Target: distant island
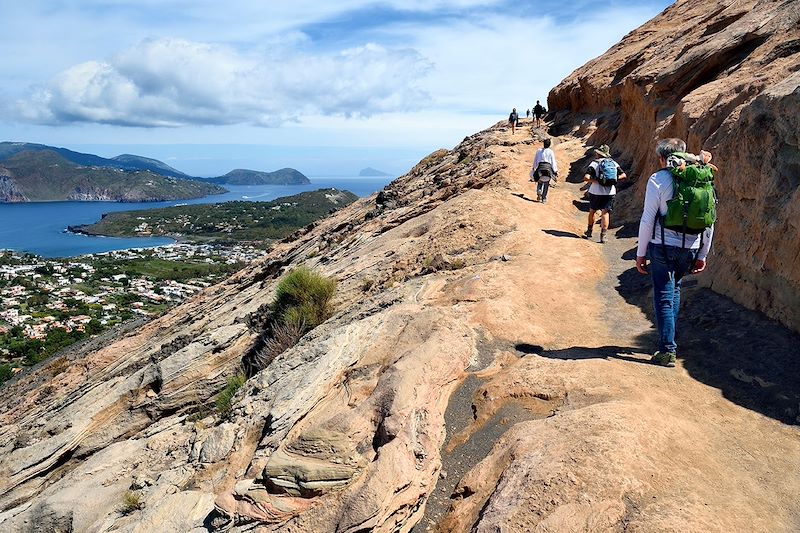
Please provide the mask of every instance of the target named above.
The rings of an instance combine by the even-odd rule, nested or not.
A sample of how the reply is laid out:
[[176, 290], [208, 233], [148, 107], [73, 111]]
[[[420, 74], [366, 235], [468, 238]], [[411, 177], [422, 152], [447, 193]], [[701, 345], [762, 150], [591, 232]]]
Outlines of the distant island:
[[244, 169], [236, 169], [222, 176], [208, 179], [207, 181], [217, 184], [244, 185], [292, 185], [307, 184], [311, 183], [309, 179], [300, 172], [292, 168], [284, 168], [273, 172], [266, 172]]
[[237, 169], [217, 178], [201, 178], [188, 175], [158, 160], [131, 154], [121, 154], [111, 159], [46, 145], [22, 142], [0, 142], [0, 203], [48, 201], [101, 201], [136, 202], [178, 200], [196, 198], [227, 192], [221, 185], [293, 185], [310, 183], [307, 177], [295, 169], [286, 168], [271, 172]]
[[212, 204], [179, 206], [164, 208], [109, 213], [102, 216], [101, 220], [93, 224], [68, 227], [70, 231], [83, 234], [123, 237], [140, 236], [166, 236], [185, 241], [212, 243], [251, 242], [267, 243], [287, 236], [297, 229], [325, 216], [359, 199], [351, 192], [334, 189], [321, 189], [316, 191], [306, 192], [265, 202], [236, 201]]
[[370, 167], [366, 167], [359, 172], [359, 177], [387, 177], [392, 175]]
[[224, 188], [216, 184], [165, 175], [149, 170], [122, 168], [103, 165], [82, 164], [72, 161], [56, 150], [27, 150], [14, 153], [4, 158], [0, 157], [0, 203], [46, 201], [101, 201], [134, 202], [190, 199], [226, 192]]

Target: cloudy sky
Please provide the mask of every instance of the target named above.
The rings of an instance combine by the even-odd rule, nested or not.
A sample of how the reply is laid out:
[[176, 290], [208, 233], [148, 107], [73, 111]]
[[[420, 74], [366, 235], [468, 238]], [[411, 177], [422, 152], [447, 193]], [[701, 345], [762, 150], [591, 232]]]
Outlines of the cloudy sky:
[[668, 6], [669, 0], [562, 0], [558, 2], [489, 0], [299, 0], [285, 1], [245, 0], [0, 0], [0, 48], [3, 52], [0, 92], [0, 140], [39, 142], [111, 156], [125, 151], [159, 158], [186, 172], [208, 176], [238, 166], [271, 170], [270, 166], [292, 166], [311, 174], [345, 174], [371, 164], [399, 174], [421, 156], [439, 147], [451, 147], [464, 137], [505, 117], [512, 106], [522, 110], [547, 97], [548, 90], [574, 69], [601, 53], [627, 33]]

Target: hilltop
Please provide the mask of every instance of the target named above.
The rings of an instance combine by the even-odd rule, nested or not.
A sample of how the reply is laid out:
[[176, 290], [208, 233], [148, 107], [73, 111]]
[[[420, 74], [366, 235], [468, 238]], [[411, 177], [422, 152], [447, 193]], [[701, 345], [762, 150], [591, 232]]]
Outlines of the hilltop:
[[305, 175], [293, 168], [285, 168], [270, 172], [265, 172], [243, 169], [236, 169], [222, 176], [208, 179], [211, 183], [238, 185], [262, 185], [266, 184], [279, 185], [290, 185], [307, 184], [311, 182]]
[[370, 167], [366, 167], [360, 171], [358, 175], [362, 177], [388, 177], [392, 175]]
[[191, 177], [158, 160], [141, 156], [129, 154], [123, 154], [109, 159], [91, 154], [77, 152], [63, 148], [33, 143], [17, 142], [0, 142], [0, 162], [19, 153], [28, 152], [54, 152], [68, 161], [82, 167], [94, 167], [136, 171], [146, 170], [160, 175], [187, 179]]
[[73, 162], [55, 151], [47, 150], [19, 151], [0, 161], [0, 202], [55, 201], [71, 200], [88, 201], [112, 201], [129, 202], [174, 200], [194, 198], [225, 192], [223, 188], [214, 184], [162, 175], [148, 170], [127, 170], [102, 166], [87, 166]]
[[271, 172], [237, 169], [217, 178], [201, 178], [190, 176], [158, 160], [137, 155], [125, 154], [107, 158], [46, 145], [20, 142], [1, 142], [0, 147], [0, 202], [57, 201], [69, 200], [92, 201], [116, 201], [127, 202], [189, 199], [225, 192], [221, 184], [242, 185], [261, 185], [265, 184], [284, 185], [309, 184], [310, 180], [296, 169], [286, 168]]

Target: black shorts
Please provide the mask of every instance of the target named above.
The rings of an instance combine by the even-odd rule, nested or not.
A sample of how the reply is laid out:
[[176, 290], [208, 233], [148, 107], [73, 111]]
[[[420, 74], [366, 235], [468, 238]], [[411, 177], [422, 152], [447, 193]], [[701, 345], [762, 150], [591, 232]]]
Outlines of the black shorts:
[[597, 195], [589, 193], [589, 205], [590, 209], [595, 211], [599, 210], [611, 212], [613, 209], [615, 195]]

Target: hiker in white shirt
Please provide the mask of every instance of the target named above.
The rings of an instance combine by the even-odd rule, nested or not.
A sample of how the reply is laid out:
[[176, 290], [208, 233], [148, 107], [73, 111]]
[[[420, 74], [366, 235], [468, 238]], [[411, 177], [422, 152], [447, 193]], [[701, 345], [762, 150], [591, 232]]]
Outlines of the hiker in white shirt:
[[617, 162], [611, 158], [609, 146], [602, 145], [594, 150], [595, 154], [599, 157], [590, 164], [585, 173], [584, 181], [588, 183], [589, 208], [587, 229], [582, 238], [591, 239], [597, 210], [601, 212], [601, 228], [600, 243], [606, 243], [606, 235], [610, 222], [610, 214], [613, 209], [616, 188], [614, 184], [605, 185], [601, 184], [600, 166], [602, 161], [609, 160], [613, 163], [616, 173], [615, 180], [623, 180], [627, 177]]
[[688, 274], [698, 274], [704, 270], [712, 242], [714, 227], [710, 227], [696, 234], [670, 230], [662, 227], [662, 221], [667, 212], [667, 201], [673, 198], [674, 179], [666, 163], [671, 154], [686, 151], [686, 143], [677, 138], [659, 140], [656, 149], [661, 168], [648, 178], [642, 215], [639, 227], [636, 267], [641, 274], [648, 274], [647, 258], [650, 259], [649, 271], [653, 280], [654, 296], [653, 300], [659, 336], [659, 349], [651, 359], [654, 363], [664, 366], [675, 366], [677, 345], [675, 341], [677, 321], [680, 304], [681, 279]]
[[558, 173], [558, 167], [554, 153], [551, 147], [551, 139], [546, 137], [543, 141], [543, 147], [536, 152], [530, 173], [530, 177], [537, 182], [537, 202], [546, 203], [551, 180], [555, 181]]

